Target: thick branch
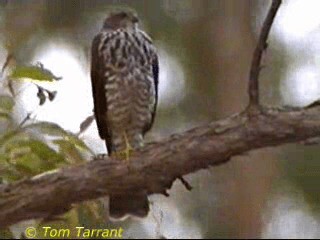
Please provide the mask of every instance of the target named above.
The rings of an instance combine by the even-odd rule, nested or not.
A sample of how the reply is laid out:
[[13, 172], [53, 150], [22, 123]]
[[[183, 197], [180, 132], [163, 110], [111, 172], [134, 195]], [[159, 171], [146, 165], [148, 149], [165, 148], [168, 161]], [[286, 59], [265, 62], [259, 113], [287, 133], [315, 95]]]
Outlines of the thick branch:
[[262, 109], [261, 113], [254, 118], [249, 118], [247, 112], [242, 113], [221, 121], [211, 123], [205, 126], [195, 128], [184, 133], [175, 135], [156, 143], [149, 144], [142, 150], [134, 154], [129, 162], [121, 162], [108, 159], [92, 161], [82, 165], [65, 168], [57, 172], [10, 184], [4, 184], [0, 186], [0, 226], [4, 227], [22, 220], [37, 218], [47, 218], [64, 212], [71, 208], [72, 204], [118, 192], [136, 191], [138, 189], [145, 189], [149, 194], [158, 193], [164, 194], [171, 186], [174, 180], [186, 174], [211, 166], [225, 163], [233, 156], [239, 155], [251, 150], [266, 147], [301, 141], [311, 138], [320, 136], [320, 106], [316, 105], [299, 111], [295, 110], [291, 111], [271, 109]]
[[261, 60], [263, 53], [267, 46], [267, 39], [272, 25], [276, 14], [280, 6], [282, 1], [280, 0], [273, 0], [270, 8], [266, 18], [263, 24], [257, 45], [255, 49], [251, 64], [250, 74], [249, 79], [249, 84], [248, 88], [250, 107], [255, 107], [259, 106], [259, 80], [258, 82], [261, 65]]

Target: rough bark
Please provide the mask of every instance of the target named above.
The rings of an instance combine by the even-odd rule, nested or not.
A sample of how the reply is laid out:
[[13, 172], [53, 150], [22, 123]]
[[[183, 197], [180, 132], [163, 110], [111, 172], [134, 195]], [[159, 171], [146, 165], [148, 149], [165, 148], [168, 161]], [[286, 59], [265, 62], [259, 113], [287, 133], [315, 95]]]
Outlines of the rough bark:
[[204, 126], [198, 127], [183, 133], [173, 135], [159, 142], [149, 144], [142, 150], [134, 154], [129, 162], [120, 162], [109, 158], [105, 159], [98, 159], [81, 165], [64, 168], [55, 172], [10, 184], [4, 184], [0, 186], [0, 225], [4, 227], [22, 220], [37, 218], [47, 218], [65, 212], [71, 208], [72, 204], [118, 192], [131, 191], [138, 189], [145, 189], [149, 194], [158, 193], [166, 194], [166, 190], [170, 188], [174, 180], [184, 175], [201, 169], [226, 163], [233, 156], [244, 154], [251, 150], [266, 147], [278, 146], [283, 144], [300, 142], [320, 136], [320, 107], [317, 103], [304, 109], [281, 110], [269, 108], [265, 108], [255, 115], [249, 115], [246, 111], [223, 120], [210, 123]]

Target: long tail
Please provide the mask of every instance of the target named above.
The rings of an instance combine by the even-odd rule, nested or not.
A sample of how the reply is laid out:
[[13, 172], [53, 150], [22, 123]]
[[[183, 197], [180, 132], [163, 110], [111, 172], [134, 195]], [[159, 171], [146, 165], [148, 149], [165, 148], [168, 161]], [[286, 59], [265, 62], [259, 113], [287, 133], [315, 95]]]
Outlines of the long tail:
[[[112, 193], [109, 197], [109, 216], [110, 220], [118, 221], [126, 219], [128, 217], [135, 217], [142, 218], [147, 216], [149, 211], [149, 203], [147, 194], [144, 192], [134, 192], [136, 193], [117, 194], [113, 195]], [[109, 145], [108, 151], [110, 156], [111, 154], [111, 147]]]
[[110, 195], [109, 202], [109, 216], [111, 220], [123, 220], [130, 216], [135, 217], [142, 218], [147, 216], [149, 211], [149, 204], [147, 196], [145, 193], [134, 193], [132, 194], [114, 195]]

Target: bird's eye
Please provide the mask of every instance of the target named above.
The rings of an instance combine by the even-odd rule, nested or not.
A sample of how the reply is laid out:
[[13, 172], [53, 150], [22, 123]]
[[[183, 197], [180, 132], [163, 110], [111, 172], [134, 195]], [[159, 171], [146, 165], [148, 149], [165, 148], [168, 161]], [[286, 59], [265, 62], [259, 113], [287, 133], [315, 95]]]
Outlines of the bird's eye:
[[133, 16], [132, 20], [134, 23], [138, 23], [139, 22], [139, 18], [137, 16]]
[[128, 15], [124, 12], [122, 12], [118, 15], [122, 18], [128, 17], [126, 16]]

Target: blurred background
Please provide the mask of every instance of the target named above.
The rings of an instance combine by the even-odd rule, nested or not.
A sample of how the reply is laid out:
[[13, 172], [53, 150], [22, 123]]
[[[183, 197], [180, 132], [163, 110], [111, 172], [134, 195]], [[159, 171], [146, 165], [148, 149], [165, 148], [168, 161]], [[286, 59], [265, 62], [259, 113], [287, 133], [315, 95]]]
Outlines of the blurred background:
[[[272, 1], [252, 0], [162, 0], [158, 1], [136, 0], [0, 0], [0, 67], [5, 66], [0, 76], [0, 172], [2, 182], [8, 182], [35, 175], [55, 168], [88, 160], [91, 155], [106, 152], [104, 144], [99, 138], [95, 122], [79, 125], [92, 114], [93, 104], [90, 77], [90, 48], [93, 37], [99, 30], [109, 8], [115, 6], [123, 6], [135, 9], [141, 18], [142, 27], [153, 39], [160, 55], [160, 83], [159, 102], [156, 121], [152, 130], [147, 136], [147, 141], [152, 141], [243, 111], [248, 101], [246, 91], [251, 58], [263, 20]], [[43, 223], [38, 220], [17, 224], [1, 232], [2, 237], [21, 237], [26, 226], [48, 226], [70, 228], [77, 226], [99, 228], [123, 226], [125, 237], [134, 238], [320, 238], [320, 194], [319, 187], [320, 175], [319, 146], [307, 146], [292, 144], [253, 151], [244, 156], [234, 157], [231, 162], [221, 166], [199, 171], [185, 177], [194, 188], [189, 193], [178, 180], [169, 192], [170, 197], [155, 195], [150, 196], [152, 210], [147, 219], [140, 221], [127, 221], [116, 224], [106, 221], [105, 212], [99, 201], [93, 201], [77, 205], [73, 210], [63, 216], [63, 221]], [[264, 56], [260, 80], [263, 104], [277, 106], [305, 106], [318, 99], [320, 95], [320, 0], [285, 0], [280, 8], [270, 34], [268, 50]], [[41, 80], [40, 74], [45, 75], [46, 81]], [[38, 78], [31, 74], [34, 69]]]

